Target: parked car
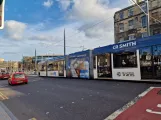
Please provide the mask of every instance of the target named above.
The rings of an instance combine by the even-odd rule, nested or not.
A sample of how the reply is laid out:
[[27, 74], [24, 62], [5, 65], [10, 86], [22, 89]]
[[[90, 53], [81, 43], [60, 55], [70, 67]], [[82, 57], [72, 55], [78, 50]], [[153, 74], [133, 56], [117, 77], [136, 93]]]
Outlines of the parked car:
[[1, 72], [0, 75], [0, 79], [8, 79], [10, 76], [10, 74], [6, 72]]
[[9, 79], [8, 80], [8, 84], [11, 85], [22, 84], [23, 83], [27, 84], [28, 83], [28, 79], [26, 75], [24, 74], [26, 73], [20, 72], [15, 72], [17, 73], [13, 73], [11, 74]]

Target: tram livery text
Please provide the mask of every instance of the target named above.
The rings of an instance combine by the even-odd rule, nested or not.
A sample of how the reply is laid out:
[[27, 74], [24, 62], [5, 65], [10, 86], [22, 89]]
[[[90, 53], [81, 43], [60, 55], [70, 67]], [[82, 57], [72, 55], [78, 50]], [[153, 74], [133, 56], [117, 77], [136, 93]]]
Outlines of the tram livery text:
[[123, 43], [116, 45], [113, 46], [113, 49], [119, 49], [123, 48], [132, 47], [137, 45], [136, 42], [136, 41], [133, 42]]

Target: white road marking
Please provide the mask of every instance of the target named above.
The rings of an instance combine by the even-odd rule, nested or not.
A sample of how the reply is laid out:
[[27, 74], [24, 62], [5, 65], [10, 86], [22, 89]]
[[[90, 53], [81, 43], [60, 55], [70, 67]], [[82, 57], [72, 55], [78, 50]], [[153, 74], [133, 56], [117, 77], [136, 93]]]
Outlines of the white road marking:
[[[149, 87], [151, 88], [149, 88], [139, 95], [133, 100], [128, 103], [121, 108], [116, 111], [106, 118], [103, 120], [114, 120], [115, 118], [126, 110], [133, 105], [140, 99], [144, 96], [150, 91], [154, 88], [158, 88], [157, 87]], [[158, 89], [159, 88], [160, 88], [159, 86]]]
[[64, 106], [59, 107], [62, 109], [63, 107]]
[[81, 98], [81, 100], [84, 100], [84, 98]]
[[73, 105], [75, 102], [72, 102]]
[[5, 99], [1, 94], [0, 96], [4, 101]]
[[46, 112], [46, 115], [50, 114], [48, 113], [50, 112]]
[[161, 108], [161, 104], [158, 104], [157, 107]]
[[161, 112], [155, 111], [150, 110], [152, 109], [146, 109], [146, 112], [150, 113], [155, 114], [161, 115]]

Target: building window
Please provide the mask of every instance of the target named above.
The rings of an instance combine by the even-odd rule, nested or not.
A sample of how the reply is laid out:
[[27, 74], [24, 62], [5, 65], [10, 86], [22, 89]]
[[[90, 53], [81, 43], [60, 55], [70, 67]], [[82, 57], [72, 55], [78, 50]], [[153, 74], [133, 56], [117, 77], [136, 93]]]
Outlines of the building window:
[[120, 53], [116, 53], [113, 55], [114, 61], [113, 59], [114, 63], [114, 68], [127, 68], [131, 67], [129, 68], [136, 67], [137, 67], [137, 58], [136, 51], [134, 52], [128, 52]]
[[134, 24], [134, 20], [130, 20], [129, 22], [129, 26], [133, 26]]
[[147, 16], [142, 16], [141, 19], [142, 23], [141, 21], [142, 24], [142, 27], [146, 27], [147, 25]]
[[143, 11], [147, 13], [147, 4], [146, 3], [142, 5], [141, 4], [141, 8], [143, 9]]
[[129, 29], [133, 29], [134, 25], [134, 20], [131, 20], [127, 23], [129, 23]]
[[133, 16], [133, 9], [131, 9], [133, 8], [129, 9], [128, 14], [129, 16]]
[[123, 32], [124, 30], [124, 25], [125, 24], [121, 23], [119, 25], [120, 32]]
[[152, 3], [152, 8], [157, 7], [158, 3], [157, 4], [157, 0], [153, 0]]
[[120, 12], [120, 19], [123, 19], [124, 17], [124, 12]]
[[136, 35], [133, 34], [129, 35], [129, 40], [135, 40], [135, 36]]
[[148, 36], [147, 32], [143, 32], [145, 33], [142, 33], [142, 38], [147, 37], [148, 37]]

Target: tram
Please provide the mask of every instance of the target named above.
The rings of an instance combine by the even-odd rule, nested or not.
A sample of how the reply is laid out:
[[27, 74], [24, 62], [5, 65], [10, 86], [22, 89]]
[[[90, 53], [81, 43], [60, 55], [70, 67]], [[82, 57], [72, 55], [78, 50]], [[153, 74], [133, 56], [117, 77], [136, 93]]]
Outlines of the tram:
[[[74, 78], [96, 79], [105, 79], [110, 80], [108, 79], [123, 80], [148, 80], [146, 79], [153, 80], [161, 80], [161, 35], [154, 35], [156, 36], [152, 36], [144, 38], [128, 41], [123, 42], [116, 44], [101, 47], [93, 49], [94, 50], [89, 50], [73, 53], [66, 56], [66, 63], [63, 57], [63, 60], [66, 66], [62, 66], [61, 62], [58, 64], [62, 67], [60, 67], [61, 70], [57, 72], [55, 76], [60, 76]], [[49, 68], [50, 62], [46, 61], [39, 64], [41, 65], [45, 63], [46, 63], [47, 68], [57, 69], [53, 67], [58, 65], [56, 64], [52, 65]], [[51, 69], [46, 69], [46, 76], [50, 76], [50, 72], [48, 71]], [[66, 74], [62, 75], [61, 73], [62, 69], [63, 69]], [[45, 74], [40, 74], [41, 77]]]

